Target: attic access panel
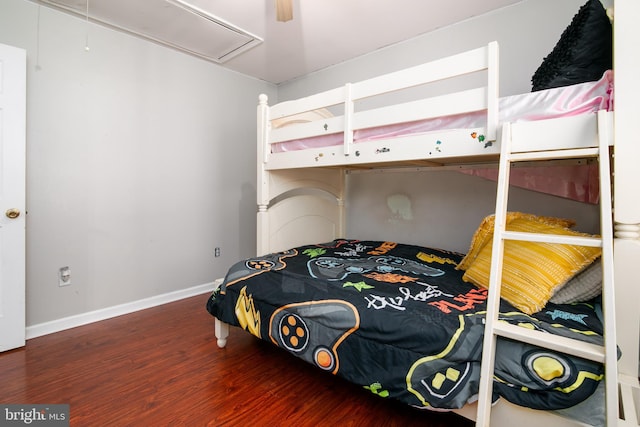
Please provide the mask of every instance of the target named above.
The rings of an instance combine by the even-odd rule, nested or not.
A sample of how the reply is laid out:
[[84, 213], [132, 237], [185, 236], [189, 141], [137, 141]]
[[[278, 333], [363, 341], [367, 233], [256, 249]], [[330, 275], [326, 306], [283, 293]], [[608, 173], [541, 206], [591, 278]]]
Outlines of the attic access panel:
[[93, 21], [146, 38], [218, 63], [223, 63], [257, 45], [262, 43], [262, 39], [184, 0], [41, 0], [56, 7], [83, 17], [88, 16]]

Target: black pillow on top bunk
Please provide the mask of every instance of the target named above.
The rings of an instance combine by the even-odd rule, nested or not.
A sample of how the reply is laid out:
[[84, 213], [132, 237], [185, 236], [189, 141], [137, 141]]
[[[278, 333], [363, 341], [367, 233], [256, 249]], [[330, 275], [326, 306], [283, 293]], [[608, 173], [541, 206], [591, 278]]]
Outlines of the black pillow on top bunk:
[[612, 68], [612, 25], [600, 0], [590, 0], [584, 4], [573, 18], [569, 26], [565, 29], [553, 50], [543, 61], [532, 77], [532, 91], [535, 91], [581, 83], [600, 79], [605, 71]]

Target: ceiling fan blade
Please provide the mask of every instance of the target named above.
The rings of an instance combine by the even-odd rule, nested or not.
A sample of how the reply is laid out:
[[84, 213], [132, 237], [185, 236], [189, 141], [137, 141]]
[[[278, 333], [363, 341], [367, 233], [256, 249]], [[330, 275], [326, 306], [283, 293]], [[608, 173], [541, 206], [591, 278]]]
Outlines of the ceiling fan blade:
[[282, 22], [287, 22], [293, 18], [293, 9], [292, 0], [276, 0], [276, 13], [277, 21]]

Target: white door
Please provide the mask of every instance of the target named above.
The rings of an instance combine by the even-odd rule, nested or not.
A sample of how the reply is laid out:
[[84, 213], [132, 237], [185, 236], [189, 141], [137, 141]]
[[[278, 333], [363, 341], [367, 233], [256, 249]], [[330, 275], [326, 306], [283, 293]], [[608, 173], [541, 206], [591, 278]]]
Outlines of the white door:
[[26, 134], [26, 52], [21, 49], [0, 44], [0, 352], [25, 345], [25, 192]]

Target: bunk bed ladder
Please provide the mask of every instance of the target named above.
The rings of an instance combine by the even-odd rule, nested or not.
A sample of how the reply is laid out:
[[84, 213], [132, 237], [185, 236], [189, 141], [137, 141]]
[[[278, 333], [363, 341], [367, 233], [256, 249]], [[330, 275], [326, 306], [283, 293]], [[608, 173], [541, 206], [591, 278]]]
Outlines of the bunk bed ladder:
[[[605, 393], [606, 425], [610, 427], [618, 425], [618, 392], [617, 349], [616, 345], [613, 276], [613, 236], [610, 167], [608, 133], [610, 124], [605, 112], [598, 112], [598, 144], [580, 149], [539, 151], [516, 151], [513, 147], [511, 124], [505, 123], [502, 130], [495, 218], [493, 246], [482, 361], [476, 426], [489, 426], [492, 402], [494, 363], [497, 337], [513, 339], [584, 358], [605, 364]], [[505, 240], [516, 240], [602, 247], [603, 289], [604, 344], [600, 346], [528, 329], [498, 321], [501, 283]], [[510, 169], [513, 162], [532, 161], [581, 157], [592, 157], [599, 160], [601, 233], [599, 238], [512, 232], [506, 230], [506, 219]]]

